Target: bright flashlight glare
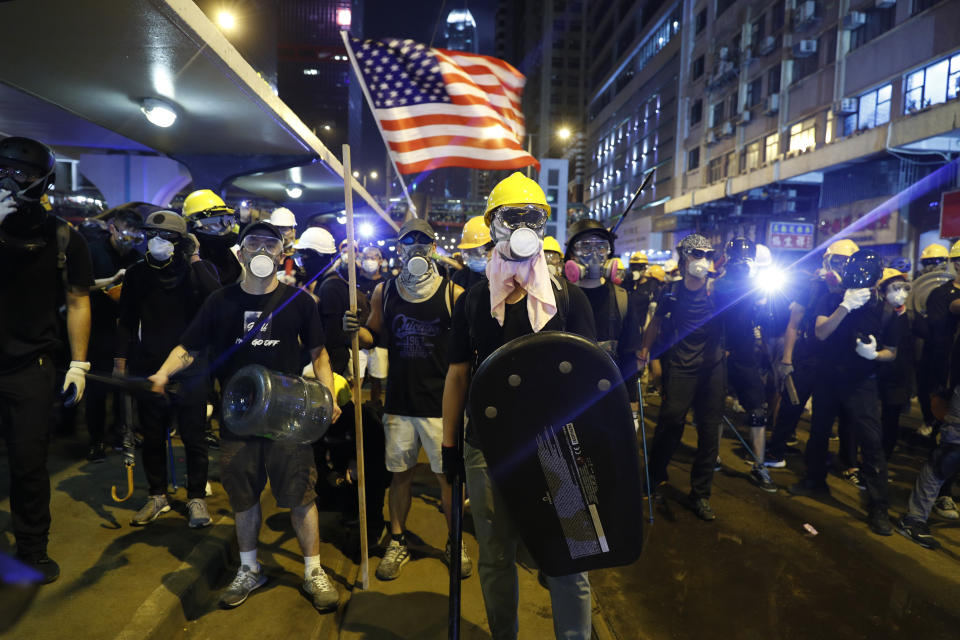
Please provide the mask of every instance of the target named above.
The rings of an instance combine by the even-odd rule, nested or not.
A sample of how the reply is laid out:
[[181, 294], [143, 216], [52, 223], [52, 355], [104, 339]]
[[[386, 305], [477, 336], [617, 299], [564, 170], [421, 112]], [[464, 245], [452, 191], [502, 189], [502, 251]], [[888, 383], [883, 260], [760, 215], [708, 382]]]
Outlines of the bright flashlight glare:
[[233, 30], [236, 26], [236, 17], [231, 11], [223, 10], [217, 14], [217, 22], [220, 27], [225, 30]]
[[756, 276], [757, 287], [767, 293], [776, 293], [782, 291], [787, 283], [787, 276], [786, 272], [776, 267], [769, 267], [758, 272]]
[[360, 236], [364, 237], [370, 237], [373, 233], [373, 225], [369, 223], [363, 223], [359, 225], [358, 231]]

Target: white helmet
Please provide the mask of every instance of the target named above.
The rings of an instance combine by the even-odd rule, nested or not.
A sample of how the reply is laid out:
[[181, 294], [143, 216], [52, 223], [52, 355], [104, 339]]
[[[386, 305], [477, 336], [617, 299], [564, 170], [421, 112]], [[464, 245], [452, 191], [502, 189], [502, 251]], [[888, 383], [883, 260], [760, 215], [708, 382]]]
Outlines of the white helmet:
[[272, 212], [269, 222], [275, 226], [282, 227], [297, 227], [295, 216], [292, 211], [284, 207], [279, 207]]
[[765, 268], [770, 266], [774, 263], [770, 249], [765, 244], [756, 244], [756, 252], [755, 263], [758, 268]]
[[333, 236], [327, 230], [320, 227], [308, 227], [302, 234], [298, 240], [294, 243], [294, 249], [311, 249], [323, 254], [336, 254], [337, 250]]

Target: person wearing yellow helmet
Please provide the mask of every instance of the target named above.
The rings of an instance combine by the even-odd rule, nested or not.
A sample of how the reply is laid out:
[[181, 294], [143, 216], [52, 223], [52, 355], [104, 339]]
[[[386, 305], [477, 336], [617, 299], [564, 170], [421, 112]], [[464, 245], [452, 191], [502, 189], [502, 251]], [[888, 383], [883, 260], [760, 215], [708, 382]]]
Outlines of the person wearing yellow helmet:
[[890, 267], [884, 269], [878, 284], [878, 291], [885, 304], [884, 312], [889, 320], [901, 323], [901, 340], [898, 346], [898, 355], [894, 362], [882, 363], [878, 366], [877, 378], [881, 400], [881, 423], [882, 441], [885, 458], [889, 461], [896, 444], [899, 430], [900, 417], [910, 402], [914, 369], [912, 344], [916, 337], [910, 330], [905, 303], [911, 289], [910, 275]]
[[919, 261], [921, 265], [920, 275], [935, 270], [946, 270], [946, 264], [952, 257], [949, 250], [943, 245], [939, 243], [933, 243], [923, 248], [921, 252]]
[[235, 231], [236, 217], [234, 210], [228, 207], [220, 196], [208, 189], [201, 189], [191, 193], [185, 198], [182, 209], [182, 215], [186, 219], [188, 227], [195, 235], [200, 246], [200, 258], [214, 264], [218, 271], [221, 283], [225, 285], [237, 282], [242, 276], [242, 268], [233, 247], [237, 242], [238, 235]]
[[493, 246], [489, 228], [486, 223], [483, 215], [471, 217], [463, 226], [461, 240], [457, 247], [462, 251], [463, 264], [466, 268], [458, 270], [451, 278], [453, 282], [466, 290], [486, 277], [485, 272], [490, 251]]
[[560, 278], [562, 275], [563, 251], [558, 241], [552, 236], [545, 236], [543, 243], [543, 250], [550, 274], [556, 278]]
[[649, 267], [649, 260], [645, 252], [641, 251], [635, 251], [630, 255], [629, 263], [630, 277], [628, 278], [626, 286], [632, 290], [636, 290], [639, 283], [643, 281], [646, 271]]

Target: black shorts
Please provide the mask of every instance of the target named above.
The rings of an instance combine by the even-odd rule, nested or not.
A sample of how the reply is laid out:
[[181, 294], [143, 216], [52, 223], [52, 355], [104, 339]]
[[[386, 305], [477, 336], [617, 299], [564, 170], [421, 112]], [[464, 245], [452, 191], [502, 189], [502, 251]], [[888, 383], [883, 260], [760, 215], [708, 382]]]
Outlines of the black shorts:
[[317, 472], [314, 460], [312, 447], [308, 445], [281, 443], [264, 438], [240, 439], [225, 437], [221, 441], [221, 481], [226, 491], [232, 508], [235, 513], [246, 511], [259, 504], [259, 499], [268, 479], [276, 502], [281, 508], [294, 508], [308, 505], [316, 499]]

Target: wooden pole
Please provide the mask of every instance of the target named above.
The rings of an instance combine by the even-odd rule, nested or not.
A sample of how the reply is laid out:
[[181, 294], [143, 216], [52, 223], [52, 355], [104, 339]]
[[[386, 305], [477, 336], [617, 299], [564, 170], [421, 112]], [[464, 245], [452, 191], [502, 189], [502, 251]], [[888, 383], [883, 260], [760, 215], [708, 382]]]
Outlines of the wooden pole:
[[[362, 398], [360, 384], [361, 378], [359, 370], [359, 334], [354, 332], [351, 347], [353, 374], [353, 394], [358, 484], [361, 561], [360, 572], [362, 590], [369, 590], [369, 554], [367, 532], [365, 484], [365, 471], [363, 445]], [[347, 222], [349, 308], [353, 313], [357, 313], [357, 290], [356, 267], [355, 234], [353, 204], [353, 181], [350, 150], [349, 144], [343, 144], [342, 151], [345, 191], [345, 207]]]

